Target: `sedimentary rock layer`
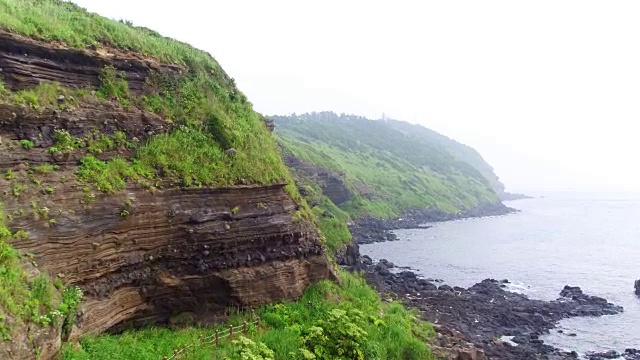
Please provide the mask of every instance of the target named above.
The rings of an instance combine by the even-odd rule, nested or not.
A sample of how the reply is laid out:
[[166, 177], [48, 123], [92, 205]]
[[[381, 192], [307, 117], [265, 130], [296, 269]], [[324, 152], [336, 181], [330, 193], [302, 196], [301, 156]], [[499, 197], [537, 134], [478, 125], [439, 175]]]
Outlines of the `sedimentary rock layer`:
[[76, 50], [62, 46], [30, 39], [0, 30], [0, 70], [5, 83], [14, 89], [21, 89], [35, 86], [44, 81], [57, 82], [66, 87], [75, 88], [97, 88], [100, 84], [100, 75], [105, 66], [111, 66], [123, 74], [133, 92], [142, 93], [147, 75], [151, 72], [172, 73], [181, 73], [185, 70], [178, 66], [160, 63], [154, 60], [135, 53], [103, 48]]
[[[56, 130], [65, 130], [75, 137], [84, 137], [94, 132], [109, 135], [121, 130], [129, 140], [142, 144], [154, 135], [171, 130], [174, 126], [157, 115], [104, 102], [89, 101], [66, 109], [32, 109], [23, 105], [0, 104], [0, 194], [13, 231], [24, 231], [23, 236], [12, 243], [16, 249], [32, 255], [39, 268], [71, 285], [79, 285], [86, 294], [73, 336], [118, 329], [144, 323], [166, 323], [174, 315], [185, 312], [194, 313], [196, 322], [221, 313], [228, 307], [247, 307], [300, 297], [307, 284], [336, 276], [324, 255], [315, 226], [297, 214], [299, 208], [282, 185], [182, 189], [159, 178], [145, 187], [132, 180], [124, 191], [104, 195], [76, 178], [80, 158], [87, 154], [87, 149], [76, 149], [69, 153], [50, 153]], [[0, 32], [0, 78], [12, 89], [28, 88], [44, 81], [54, 81], [73, 88], [98, 86], [102, 69], [108, 64], [123, 72], [133, 93], [141, 92], [147, 75], [153, 72], [176, 73], [184, 71], [181, 67], [163, 64], [137, 55], [105, 50], [74, 50]], [[104, 160], [116, 157], [130, 159], [136, 150], [121, 147], [94, 155]], [[38, 171], [38, 165], [56, 165], [54, 171]], [[31, 140], [33, 148], [22, 146], [21, 140]]]

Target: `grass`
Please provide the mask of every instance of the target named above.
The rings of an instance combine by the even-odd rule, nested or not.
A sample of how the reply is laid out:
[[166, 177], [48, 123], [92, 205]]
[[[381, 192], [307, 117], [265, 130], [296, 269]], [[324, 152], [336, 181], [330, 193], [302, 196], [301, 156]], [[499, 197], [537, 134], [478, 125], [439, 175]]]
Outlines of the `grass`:
[[58, 0], [0, 0], [0, 28], [31, 37], [48, 41], [55, 41], [62, 42], [73, 48], [81, 48], [107, 46], [128, 50], [156, 58], [161, 61], [180, 64], [192, 68], [199, 68], [208, 72], [213, 71], [222, 75], [222, 71], [216, 61], [208, 53], [195, 49], [187, 44], [165, 37], [149, 29], [136, 27], [129, 24], [110, 20], [93, 13], [88, 12], [75, 4]]
[[351, 235], [347, 223], [351, 219], [350, 215], [335, 205], [330, 199], [323, 195], [321, 190], [317, 185], [307, 184], [302, 186], [304, 186], [306, 195], [305, 201], [310, 207], [324, 241], [328, 254], [333, 254], [347, 244], [351, 242]]
[[[182, 66], [188, 71], [182, 75], [154, 74], [148, 77], [143, 95], [132, 95], [116, 70], [106, 68], [101, 78], [102, 84], [94, 93], [98, 99], [128, 108], [135, 107], [162, 115], [173, 127], [172, 131], [154, 136], [147, 142], [138, 146], [132, 158], [114, 158], [105, 162], [94, 155], [123, 146], [110, 137], [94, 136], [88, 139], [78, 139], [62, 129], [57, 130], [51, 153], [87, 151], [77, 171], [78, 178], [107, 193], [122, 190], [131, 182], [164, 183], [187, 187], [215, 187], [242, 184], [269, 184], [288, 181], [287, 190], [302, 207], [302, 216], [312, 218], [305, 201], [299, 196], [288, 171], [282, 162], [275, 142], [251, 104], [209, 54], [148, 30], [109, 20], [87, 12], [73, 4], [55, 0], [0, 0], [0, 28], [43, 40], [62, 42], [73, 48], [111, 47], [134, 52]], [[346, 328], [357, 329], [355, 348], [369, 359], [429, 359], [430, 355], [424, 340], [433, 333], [428, 324], [420, 322], [415, 315], [397, 303], [383, 303], [376, 292], [356, 275], [342, 272], [343, 286], [324, 281], [308, 288], [300, 301], [267, 306], [258, 310], [269, 330], [251, 333], [252, 340], [266, 344], [274, 353], [276, 359], [293, 359], [302, 355], [305, 341], [316, 326], [331, 334], [328, 316], [339, 310], [350, 316], [343, 318]], [[56, 306], [55, 292], [46, 286], [43, 276], [35, 282], [27, 279], [19, 255], [6, 241], [12, 236], [2, 215], [0, 222], [0, 305], [3, 319], [9, 316], [44, 325], [55, 320], [50, 315]], [[179, 331], [152, 328], [121, 334], [82, 338], [80, 350], [66, 345], [62, 359], [156, 359], [198, 339], [200, 334], [211, 334], [213, 330], [193, 328]], [[89, 91], [64, 89], [56, 84], [43, 84], [33, 89], [8, 93], [1, 84], [2, 101], [23, 104], [34, 110], [81, 105]], [[349, 239], [345, 213], [326, 203], [314, 210], [328, 247], [335, 248]], [[81, 294], [71, 291], [62, 293], [61, 304], [58, 308], [68, 329]], [[225, 343], [215, 355], [239, 358], [239, 345]], [[205, 347], [197, 347], [190, 359], [210, 359], [212, 353]], [[60, 95], [66, 96], [64, 102], [57, 101]], [[86, 196], [94, 196], [88, 188]], [[343, 339], [337, 337], [336, 342], [342, 344]]]
[[81, 164], [77, 171], [77, 175], [80, 180], [94, 184], [98, 190], [108, 193], [112, 193], [124, 189], [128, 179], [139, 179], [136, 172], [124, 158], [116, 158], [105, 162], [91, 155], [88, 155], [81, 159]]
[[25, 149], [30, 149], [34, 147], [35, 145], [32, 141], [28, 140], [21, 140], [20, 142], [21, 146]]
[[127, 82], [121, 74], [112, 66], [106, 66], [103, 70], [100, 77], [101, 85], [96, 92], [97, 97], [104, 100], [111, 99], [117, 101], [126, 108], [130, 107], [130, 102], [133, 97], [131, 93]]
[[222, 187], [243, 184], [267, 184], [286, 181], [286, 177], [278, 169], [279, 159], [275, 158], [252, 166], [253, 162], [238, 155], [233, 156], [227, 155], [212, 134], [184, 127], [170, 133], [157, 135], [146, 144], [140, 147], [132, 159], [128, 160], [120, 157], [105, 161], [100, 160], [90, 154], [82, 158], [77, 173], [79, 179], [92, 184], [102, 192], [111, 193], [124, 189], [129, 180], [136, 181], [140, 180], [144, 183], [152, 182], [157, 185], [188, 187]]
[[48, 174], [53, 172], [59, 169], [59, 166], [54, 164], [45, 163], [36, 166], [33, 168], [36, 173], [43, 174]]
[[27, 235], [20, 232], [13, 234], [9, 229], [2, 205], [0, 203], [0, 340], [6, 340], [11, 338], [14, 327], [21, 323], [34, 323], [41, 326], [51, 325], [56, 319], [58, 312], [54, 312], [60, 299], [49, 277], [42, 273], [33, 279], [29, 279], [25, 270], [22, 265], [23, 260], [19, 253], [9, 243], [11, 238], [22, 239]]
[[10, 338], [10, 325], [7, 321], [9, 316], [14, 316], [25, 317], [29, 312], [24, 305], [30, 297], [27, 285], [26, 274], [20, 263], [20, 258], [18, 253], [8, 242], [12, 235], [8, 227], [2, 204], [0, 204], [0, 338], [5, 339]]
[[353, 195], [352, 199], [340, 207], [352, 216], [372, 215], [379, 217], [391, 217], [400, 215], [404, 210], [429, 208], [451, 213], [471, 208], [485, 202], [493, 202], [499, 199], [484, 177], [470, 165], [457, 159], [444, 147], [427, 139], [401, 132], [381, 121], [373, 121], [353, 116], [341, 116], [331, 113], [315, 113], [292, 117], [275, 117], [277, 138], [285, 150], [310, 164], [324, 167], [337, 173], [343, 173], [346, 184]]
[[[362, 313], [366, 315], [359, 319], [352, 317], [353, 325], [364, 330], [365, 335], [358, 345], [368, 359], [432, 359], [425, 341], [434, 334], [430, 325], [420, 321], [415, 313], [406, 309], [399, 303], [383, 303], [376, 292], [369, 287], [360, 276], [343, 272], [341, 276], [343, 280], [342, 286], [326, 281], [315, 284], [308, 288], [299, 301], [270, 305], [258, 310], [259, 315], [266, 326], [266, 330], [250, 332], [249, 337], [256, 342], [262, 342], [275, 353], [275, 359], [289, 360], [294, 359], [302, 359], [300, 349], [305, 347], [302, 340], [304, 334], [312, 327], [321, 324], [334, 309], [341, 309], [350, 314]], [[119, 335], [106, 335], [85, 337], [80, 342], [81, 347], [77, 349], [68, 344], [63, 352], [62, 360], [83, 360], [122, 359], [139, 360], [156, 359], [172, 354], [173, 349], [179, 349], [187, 345], [198, 342], [200, 335], [208, 336], [214, 333], [214, 328], [190, 328], [176, 331], [162, 328], [147, 328], [136, 331], [129, 331]], [[189, 359], [222, 359], [228, 356], [232, 359], [240, 358], [232, 355], [235, 351], [233, 344], [225, 340], [219, 348], [199, 346], [189, 352]], [[239, 314], [229, 321], [233, 324], [240, 324], [243, 315]]]
[[[341, 357], [328, 351], [355, 350], [366, 359], [393, 360], [434, 359], [425, 343], [434, 335], [431, 325], [420, 320], [417, 312], [407, 309], [398, 302], [383, 302], [377, 292], [370, 287], [360, 275], [339, 270], [342, 285], [325, 280], [307, 288], [301, 299], [262, 307], [256, 310], [266, 328], [258, 331], [252, 329], [247, 336], [254, 342], [265, 345], [275, 354], [271, 358], [281, 360], [312, 359], [304, 356], [314, 349], [308, 345], [320, 346], [327, 352], [325, 358], [318, 355], [315, 359], [351, 359], [356, 357]], [[229, 328], [227, 324], [216, 327], [200, 328], [194, 327], [178, 330], [152, 327], [129, 331], [118, 335], [87, 336], [80, 340], [80, 346], [65, 345], [61, 360], [103, 360], [112, 359], [149, 360], [171, 355], [174, 349], [180, 349], [191, 344], [198, 344], [200, 336], [210, 336], [217, 329]], [[349, 215], [337, 207], [316, 188], [309, 186], [306, 192], [326, 244], [331, 252], [351, 239], [347, 225]], [[198, 345], [188, 352], [187, 359], [246, 359], [251, 357], [239, 355], [244, 349], [226, 340], [217, 348]], [[245, 313], [237, 313], [232, 316], [228, 323], [238, 324], [251, 317]], [[318, 337], [310, 337], [318, 328], [322, 329], [326, 341], [318, 343]], [[338, 322], [333, 316], [338, 311], [343, 311], [344, 316]]]
[[[104, 69], [96, 96], [104, 101], [116, 101], [125, 107], [134, 106], [160, 114], [170, 122], [196, 132], [209, 134], [206, 143], [213, 139], [217, 144], [217, 149], [225, 151], [233, 148], [235, 155], [227, 163], [225, 174], [212, 181], [197, 166], [170, 170], [176, 173], [183, 171], [182, 183], [205, 184], [270, 184], [290, 179], [288, 171], [282, 162], [275, 141], [245, 95], [236, 88], [234, 81], [225, 74], [213, 57], [207, 53], [147, 29], [135, 27], [130, 24], [110, 20], [89, 12], [71, 3], [54, 0], [0, 0], [0, 27], [9, 31], [48, 41], [60, 41], [73, 48], [110, 47], [136, 52], [159, 60], [184, 66], [188, 71], [183, 75], [153, 74], [147, 78], [144, 94], [138, 97], [131, 94], [126, 83], [115, 69], [108, 67]], [[187, 141], [175, 147], [176, 140], [186, 140], [180, 131], [175, 135], [167, 135], [150, 144], [140, 156], [147, 171], [164, 172], [163, 160], [168, 156], [179, 158], [189, 158], [191, 149]], [[11, 95], [13, 102], [23, 103], [35, 109], [60, 106], [57, 101], [58, 95], [70, 90], [61, 89], [59, 85], [51, 84]], [[88, 92], [82, 89], [80, 94], [68, 93], [69, 97], [78, 102]], [[216, 156], [206, 169], [219, 168], [220, 157]], [[52, 153], [63, 150], [56, 146], [51, 149]], [[159, 163], [144, 162], [155, 158]], [[168, 154], [169, 148], [178, 154]], [[206, 148], [213, 151], [214, 145]]]
[[[84, 138], [77, 138], [64, 129], [55, 130], [53, 146], [49, 149], [50, 153], [68, 154], [79, 149], [85, 149], [91, 154], [82, 159], [78, 175], [81, 180], [94, 184], [100, 190], [108, 193], [125, 189], [127, 180], [146, 179], [150, 181], [188, 187], [212, 186], [217, 187], [244, 184], [269, 184], [285, 182], [292, 182], [288, 171], [282, 162], [278, 148], [260, 118], [246, 102], [238, 103], [229, 99], [228, 94], [219, 94], [221, 87], [205, 74], [181, 79], [174, 79], [156, 89], [158, 95], [147, 95], [143, 98], [134, 98], [130, 95], [117, 95], [123, 92], [121, 85], [105, 85], [100, 96], [115, 100], [127, 98], [128, 104], [158, 112], [172, 122], [181, 123], [173, 132], [156, 135], [146, 143], [139, 145], [129, 140], [123, 132], [117, 131], [111, 136], [94, 130]], [[57, 99], [59, 95], [65, 94], [73, 106], [78, 106], [90, 96], [85, 90], [75, 91], [62, 88], [59, 84], [43, 83], [33, 89], [2, 93], [0, 101], [18, 103], [31, 99], [26, 103], [35, 110], [61, 106]], [[139, 147], [132, 159], [118, 158], [104, 162], [92, 156], [119, 148], [132, 148]], [[291, 195], [300, 200], [294, 187], [286, 187]], [[109, 75], [104, 75], [103, 80], [115, 76], [108, 71]], [[153, 98], [154, 108], [146, 104]], [[31, 140], [22, 140], [31, 145]], [[219, 101], [219, 96], [223, 96], [223, 101]], [[118, 82], [112, 79], [108, 83]]]
[[[9, 103], [28, 106], [31, 110], [40, 110], [47, 108], [66, 109], [77, 106], [86, 98], [90, 96], [90, 92], [85, 89], [68, 89], [61, 86], [60, 84], [51, 82], [41, 82], [38, 86], [28, 89], [12, 92], [5, 89], [4, 85], [0, 85], [0, 102]], [[58, 101], [60, 96], [64, 96], [64, 101]]]

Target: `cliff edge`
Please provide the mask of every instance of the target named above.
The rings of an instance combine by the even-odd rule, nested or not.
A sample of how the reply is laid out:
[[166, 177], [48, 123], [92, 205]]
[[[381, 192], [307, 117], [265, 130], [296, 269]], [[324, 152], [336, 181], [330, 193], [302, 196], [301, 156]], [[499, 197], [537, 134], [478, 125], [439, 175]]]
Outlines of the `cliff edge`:
[[[210, 55], [147, 30], [101, 18], [70, 3], [51, 1], [9, 6], [0, 19], [0, 200], [0, 286], [4, 290], [0, 308], [0, 358], [23, 359], [39, 354], [41, 360], [54, 357], [62, 340], [144, 324], [165, 324], [175, 316], [188, 311], [198, 323], [231, 307], [251, 307], [301, 296], [306, 286], [323, 279], [336, 279], [311, 216], [294, 187], [266, 125], [231, 79]], [[66, 33], [55, 28], [54, 19], [71, 28]]]

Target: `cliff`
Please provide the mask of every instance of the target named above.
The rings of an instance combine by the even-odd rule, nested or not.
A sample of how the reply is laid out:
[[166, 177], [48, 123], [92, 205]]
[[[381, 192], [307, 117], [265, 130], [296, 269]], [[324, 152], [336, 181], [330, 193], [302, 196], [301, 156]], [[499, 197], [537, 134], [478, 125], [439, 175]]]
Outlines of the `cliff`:
[[323, 112], [289, 116], [274, 116], [276, 135], [286, 155], [285, 159], [302, 183], [319, 187], [323, 194], [353, 216], [393, 217], [415, 210], [427, 210], [431, 213], [455, 214], [492, 204], [501, 204], [497, 193], [504, 189], [488, 164], [472, 149], [425, 128], [396, 121], [370, 120], [362, 117]]
[[[145, 324], [166, 324], [175, 314], [191, 313], [195, 322], [203, 322], [230, 307], [250, 307], [299, 297], [308, 285], [323, 279], [336, 279], [308, 210], [295, 190], [266, 124], [212, 56], [153, 32], [100, 18], [69, 3], [57, 1], [2, 2], [7, 11], [0, 20], [0, 79], [0, 205], [0, 287], [3, 297], [0, 307], [0, 357], [14, 359], [30, 358], [37, 352], [42, 360], [53, 357], [64, 339]], [[71, 28], [64, 32], [54, 26], [61, 24]]]

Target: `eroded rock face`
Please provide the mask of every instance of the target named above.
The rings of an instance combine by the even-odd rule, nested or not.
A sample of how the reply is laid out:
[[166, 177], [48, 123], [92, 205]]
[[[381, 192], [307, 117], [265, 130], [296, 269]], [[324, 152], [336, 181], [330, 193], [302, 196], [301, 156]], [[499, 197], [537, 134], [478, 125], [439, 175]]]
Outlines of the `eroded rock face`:
[[185, 70], [175, 65], [163, 64], [148, 58], [143, 57], [134, 53], [112, 50], [108, 51], [103, 48], [99, 50], [86, 49], [82, 50], [71, 49], [42, 42], [16, 35], [0, 30], [0, 67], [2, 76], [6, 84], [13, 89], [21, 89], [35, 86], [44, 81], [57, 82], [66, 87], [75, 88], [95, 88], [100, 86], [100, 75], [105, 66], [111, 66], [123, 74], [133, 92], [142, 93], [147, 75], [152, 72], [173, 73], [181, 73]]
[[57, 355], [61, 346], [61, 339], [59, 326], [54, 326], [46, 328], [33, 327], [28, 325], [20, 324], [11, 341], [0, 341], [0, 359], [34, 359], [34, 354], [39, 353], [38, 359], [54, 359]]
[[284, 160], [288, 167], [299, 174], [298, 175], [308, 179], [319, 185], [322, 189], [322, 193], [330, 199], [335, 205], [340, 205], [351, 199], [352, 195], [339, 174], [334, 173], [322, 167], [311, 165], [290, 154], [284, 154]]
[[[14, 241], [14, 247], [24, 253], [31, 253], [41, 269], [69, 284], [80, 286], [86, 295], [71, 339], [83, 334], [119, 330], [125, 327], [149, 323], [168, 323], [174, 315], [186, 312], [193, 313], [195, 322], [206, 322], [229, 307], [249, 307], [299, 297], [308, 284], [324, 279], [338, 279], [326, 258], [317, 231], [307, 220], [292, 220], [298, 207], [281, 184], [224, 188], [179, 189], [177, 185], [160, 181], [150, 190], [131, 181], [125, 190], [109, 195], [100, 194], [77, 180], [76, 173], [80, 159], [87, 154], [86, 149], [77, 149], [68, 154], [50, 153], [55, 130], [66, 130], [74, 137], [82, 137], [94, 132], [111, 135], [118, 131], [125, 133], [128, 140], [142, 142], [157, 134], [172, 130], [172, 125], [156, 115], [134, 109], [123, 109], [116, 104], [96, 102], [65, 110], [43, 109], [34, 111], [24, 106], [0, 104], [0, 173], [12, 176], [0, 176], [0, 197], [11, 220], [12, 231], [24, 231], [26, 238]], [[153, 72], [178, 73], [184, 69], [129, 54], [110, 54], [100, 50], [70, 50], [0, 32], [0, 76], [11, 89], [18, 89], [33, 86], [43, 81], [56, 81], [68, 87], [97, 87], [102, 67], [110, 65], [124, 72], [132, 92], [142, 92], [145, 76]], [[123, 147], [96, 154], [99, 159], [130, 158], [135, 151]], [[37, 172], [36, 167], [46, 165], [56, 166], [55, 171]], [[19, 140], [30, 140], [35, 147], [29, 149], [22, 147]]]
[[[217, 312], [232, 306], [239, 307], [254, 306], [281, 300], [298, 298], [309, 283], [332, 277], [332, 273], [323, 255], [321, 245], [314, 231], [304, 223], [294, 224], [291, 216], [296, 207], [281, 185], [263, 187], [248, 187], [224, 189], [168, 190], [151, 193], [143, 190], [108, 196], [86, 209], [73, 206], [81, 201], [74, 192], [63, 194], [57, 200], [77, 209], [74, 214], [65, 213], [57, 218], [53, 227], [25, 219], [16, 220], [14, 228], [27, 231], [29, 238], [13, 244], [18, 250], [35, 254], [40, 267], [72, 284], [81, 285], [87, 297], [78, 325], [81, 332], [96, 333], [132, 323], [145, 322], [165, 323], [174, 314], [185, 311]], [[129, 209], [130, 214], [124, 217], [118, 212], [128, 199], [133, 204]]]
[[[325, 258], [319, 238], [314, 228], [305, 221], [294, 222], [291, 217], [299, 209], [284, 189], [284, 184], [265, 186], [248, 186], [220, 189], [169, 189], [152, 192], [133, 184], [125, 191], [110, 195], [88, 193], [83, 184], [76, 181], [74, 173], [81, 152], [59, 160], [47, 151], [53, 127], [66, 129], [78, 136], [97, 128], [111, 134], [117, 129], [144, 139], [147, 133], [167, 129], [159, 120], [147, 114], [131, 114], [127, 117], [113, 109], [92, 108], [62, 113], [51, 126], [46, 123], [47, 112], [37, 115], [18, 112], [14, 118], [0, 123], [0, 136], [5, 140], [0, 147], [0, 170], [13, 172], [13, 179], [0, 178], [0, 187], [7, 214], [11, 214], [13, 231], [24, 230], [28, 237], [13, 244], [20, 251], [33, 254], [40, 267], [68, 283], [81, 286], [86, 295], [76, 333], [96, 333], [142, 323], [166, 323], [173, 314], [186, 311], [204, 315], [219, 312], [230, 306], [239, 307], [254, 306], [298, 297], [309, 283], [335, 277]], [[31, 182], [33, 168], [44, 163], [58, 164], [60, 169], [51, 173], [36, 175], [36, 181], [53, 185], [52, 193], [42, 193], [42, 187]], [[17, 140], [26, 135], [39, 140], [38, 147], [28, 150], [21, 147]], [[129, 155], [127, 149], [99, 154], [104, 158]], [[0, 105], [0, 113], [15, 113], [13, 108]], [[20, 193], [9, 190], [20, 187]]]

